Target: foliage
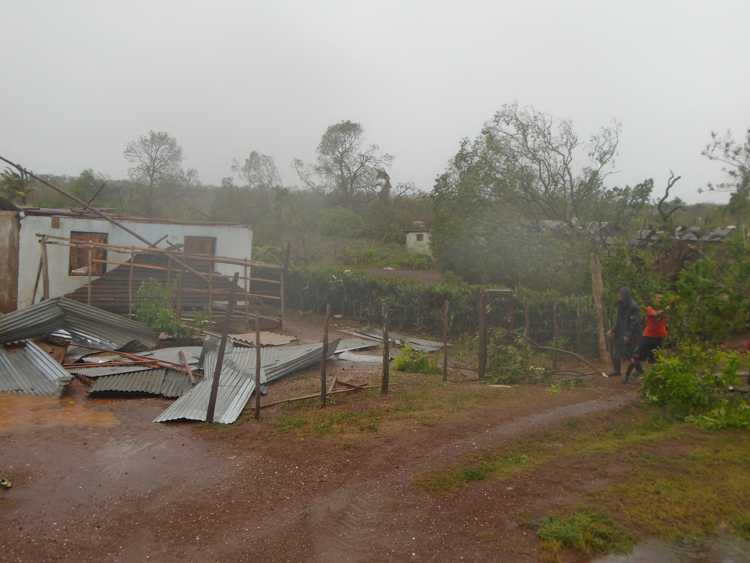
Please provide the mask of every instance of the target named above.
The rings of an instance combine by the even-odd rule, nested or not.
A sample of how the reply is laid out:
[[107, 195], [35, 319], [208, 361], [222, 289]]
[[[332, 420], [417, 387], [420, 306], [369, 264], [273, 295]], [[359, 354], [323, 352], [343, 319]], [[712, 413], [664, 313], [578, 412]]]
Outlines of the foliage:
[[172, 288], [153, 280], [149, 280], [142, 283], [138, 289], [136, 295], [135, 318], [149, 326], [156, 331], [176, 336], [185, 336], [189, 331], [180, 321], [171, 305], [173, 301], [173, 292]]
[[281, 185], [281, 178], [273, 157], [252, 150], [246, 159], [241, 162], [235, 159], [230, 170], [235, 174], [243, 181], [243, 185], [251, 189], [256, 189], [267, 190]]
[[413, 270], [429, 270], [434, 264], [431, 256], [411, 253], [403, 245], [369, 245], [365, 246], [349, 244], [342, 252], [337, 261], [343, 265], [361, 267], [392, 267]]
[[[464, 140], [446, 172], [437, 178], [433, 191], [433, 247], [443, 268], [452, 270], [473, 281], [494, 281], [543, 289], [563, 285], [564, 290], [575, 292], [586, 288], [590, 245], [600, 243], [606, 231], [625, 227], [647, 204], [654, 183], [649, 180], [632, 187], [606, 187], [605, 180], [617, 150], [619, 135], [618, 127], [604, 128], [585, 143], [580, 142], [570, 122], [557, 120], [533, 109], [511, 105], [502, 107], [474, 141]], [[588, 157], [586, 162], [577, 161], [584, 148]]]
[[561, 546], [575, 550], [587, 556], [612, 552], [628, 553], [632, 548], [632, 540], [629, 535], [613, 523], [607, 516], [586, 509], [575, 512], [568, 518], [552, 517], [546, 518], [542, 523], [537, 531], [538, 536], [543, 542], [553, 545], [548, 547], [553, 549], [557, 546]]
[[515, 337], [502, 329], [497, 329], [489, 332], [487, 351], [487, 382], [509, 384], [524, 382], [535, 383], [545, 381], [548, 375], [546, 368], [539, 365], [539, 361], [535, 357], [531, 347], [527, 340], [521, 337]]
[[12, 202], [25, 205], [32, 192], [32, 183], [25, 173], [7, 168], [0, 173], [0, 196], [4, 197]]
[[161, 183], [175, 182], [179, 179], [184, 179], [181, 167], [183, 158], [182, 149], [175, 138], [170, 136], [166, 131], [151, 131], [128, 143], [123, 153], [126, 160], [132, 165], [129, 172], [131, 178], [146, 187], [145, 200], [145, 206], [149, 213], [153, 214], [155, 207], [156, 189]]
[[686, 420], [706, 430], [722, 430], [731, 428], [738, 429], [750, 429], [750, 405], [739, 399], [732, 400], [722, 399], [718, 405], [704, 414], [687, 416]]
[[[443, 283], [431, 284], [409, 279], [376, 277], [360, 271], [329, 267], [319, 268], [293, 269], [289, 274], [287, 284], [289, 306], [320, 312], [325, 311], [326, 303], [330, 304], [333, 311], [344, 316], [376, 324], [381, 322], [381, 306], [384, 301], [390, 305], [392, 325], [430, 331], [437, 336], [442, 329], [441, 306], [447, 298], [450, 302], [450, 316], [451, 330], [457, 333], [476, 326], [477, 287], [464, 283]], [[495, 322], [499, 321], [499, 314], [493, 317]]]
[[721, 427], [742, 426], [744, 420], [748, 420], [748, 410], [742, 399], [730, 394], [730, 389], [740, 383], [738, 374], [742, 359], [739, 354], [706, 347], [698, 344], [683, 344], [674, 353], [661, 353], [657, 362], [644, 378], [643, 387], [644, 396], [651, 402], [663, 407], [670, 415], [683, 419], [692, 416], [691, 420], [705, 427]]
[[323, 236], [344, 237], [356, 237], [362, 233], [364, 222], [361, 216], [355, 212], [349, 209], [341, 207], [333, 207], [321, 209], [319, 222], [320, 226], [320, 231]]
[[393, 366], [395, 370], [411, 373], [423, 373], [425, 374], [438, 373], [439, 370], [432, 359], [424, 352], [412, 348], [407, 345], [400, 349], [399, 355], [395, 358]]
[[727, 175], [727, 180], [717, 184], [709, 183], [708, 190], [730, 191], [731, 195], [726, 209], [729, 215], [734, 218], [743, 229], [750, 217], [750, 127], [745, 131], [745, 138], [738, 143], [728, 131], [723, 137], [712, 131], [711, 142], [707, 145], [702, 154], [711, 160], [723, 163], [723, 170]]
[[[317, 149], [318, 156], [316, 164], [311, 167], [305, 165], [298, 159], [293, 162], [300, 178], [309, 188], [319, 189], [336, 194], [344, 205], [352, 206], [357, 196], [374, 192], [379, 186], [379, 181], [387, 179], [385, 171], [390, 165], [392, 158], [389, 154], [381, 154], [378, 146], [374, 144], [364, 147], [362, 138], [364, 130], [360, 123], [345, 120], [329, 126], [322, 136]], [[379, 187], [390, 187], [389, 181]]]

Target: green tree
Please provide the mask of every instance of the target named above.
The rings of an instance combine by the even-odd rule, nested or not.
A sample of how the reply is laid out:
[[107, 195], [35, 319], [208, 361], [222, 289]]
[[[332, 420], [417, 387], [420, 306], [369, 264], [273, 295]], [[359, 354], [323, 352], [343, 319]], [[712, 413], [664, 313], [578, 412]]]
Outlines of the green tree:
[[737, 223], [745, 237], [747, 221], [750, 216], [750, 127], [745, 132], [745, 138], [740, 142], [735, 140], [730, 131], [721, 136], [715, 132], [711, 132], [711, 141], [701, 153], [712, 161], [720, 162], [723, 166], [722, 170], [727, 176], [725, 180], [717, 184], [709, 183], [708, 190], [726, 191], [731, 193], [726, 211]]
[[358, 196], [373, 194], [381, 185], [383, 176], [382, 172], [389, 167], [393, 159], [392, 155], [381, 153], [378, 146], [374, 144], [364, 146], [363, 137], [364, 130], [360, 123], [347, 120], [329, 126], [322, 136], [317, 149], [317, 162], [309, 167], [297, 158], [293, 163], [301, 180], [310, 188], [317, 189], [336, 194], [344, 205], [353, 206]]
[[132, 165], [129, 171], [130, 177], [135, 181], [144, 185], [146, 189], [145, 209], [152, 214], [156, 208], [156, 189], [163, 182], [180, 178], [182, 171], [181, 166], [183, 158], [182, 149], [175, 138], [162, 131], [157, 132], [152, 130], [127, 144], [123, 154], [126, 160]]
[[0, 173], [0, 195], [12, 202], [22, 205], [26, 205], [29, 198], [32, 192], [32, 183], [30, 178], [22, 171], [17, 171], [7, 168]]

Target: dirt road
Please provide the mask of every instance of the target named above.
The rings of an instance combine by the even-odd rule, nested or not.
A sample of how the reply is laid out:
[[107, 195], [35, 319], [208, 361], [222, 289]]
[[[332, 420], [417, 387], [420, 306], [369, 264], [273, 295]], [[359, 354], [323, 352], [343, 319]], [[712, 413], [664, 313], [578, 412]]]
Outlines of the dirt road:
[[[157, 399], [92, 401], [75, 385], [73, 395], [59, 402], [31, 397], [0, 398], [0, 473], [13, 480], [14, 487], [0, 495], [0, 559], [4, 561], [276, 561], [497, 560], [497, 548], [476, 540], [476, 532], [488, 523], [477, 520], [490, 509], [507, 529], [508, 544], [502, 552], [513, 560], [534, 560], [536, 542], [510, 520], [502, 522], [514, 498], [486, 498], [482, 506], [445, 503], [413, 487], [412, 480], [421, 471], [444, 464], [467, 452], [498, 445], [510, 438], [560, 424], [563, 420], [616, 409], [633, 397], [616, 384], [602, 384], [553, 394], [543, 387], [517, 388], [473, 409], [461, 409], [429, 424], [363, 433], [357, 441], [339, 442], [326, 436], [298, 436], [278, 431], [284, 414], [267, 411], [261, 424], [245, 420], [230, 427], [155, 424], [150, 421], [167, 403]], [[344, 399], [330, 409], [331, 416], [350, 408]], [[367, 409], [381, 398], [368, 398]], [[33, 417], [21, 416], [33, 408]]]

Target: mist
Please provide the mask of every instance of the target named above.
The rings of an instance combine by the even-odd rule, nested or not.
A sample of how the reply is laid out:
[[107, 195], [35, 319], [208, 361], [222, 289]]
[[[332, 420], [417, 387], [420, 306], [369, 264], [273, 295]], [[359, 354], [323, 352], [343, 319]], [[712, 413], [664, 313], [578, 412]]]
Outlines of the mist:
[[688, 201], [725, 201], [723, 194], [698, 192], [721, 175], [720, 166], [699, 155], [712, 130], [742, 132], [750, 122], [750, 73], [745, 71], [750, 39], [746, 31], [750, 5], [743, 1], [699, 2], [431, 2], [147, 2], [109, 3], [70, 0], [63, 3], [4, 1], [0, 45], [3, 55], [3, 86], [0, 90], [0, 150], [37, 172], [76, 175], [88, 167], [118, 179], [128, 174], [122, 152], [128, 141], [151, 129], [169, 131], [183, 146], [186, 166], [198, 169], [202, 183], [217, 184], [230, 173], [231, 161], [255, 149], [275, 157], [286, 185], [300, 184], [289, 163], [296, 157], [311, 161], [323, 130], [330, 124], [350, 118], [363, 124], [367, 141], [395, 156], [391, 175], [395, 181], [413, 183], [428, 191], [464, 137], [473, 137], [498, 108], [514, 101], [572, 121], [583, 137], [615, 119], [623, 124], [621, 149], [610, 184], [633, 184], [649, 176], [661, 187], [672, 169], [684, 177], [676, 195]]

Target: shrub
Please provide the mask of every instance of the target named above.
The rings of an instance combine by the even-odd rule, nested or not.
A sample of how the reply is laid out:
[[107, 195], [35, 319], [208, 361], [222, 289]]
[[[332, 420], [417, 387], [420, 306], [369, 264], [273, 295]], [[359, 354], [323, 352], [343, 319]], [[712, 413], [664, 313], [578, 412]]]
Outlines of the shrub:
[[139, 321], [145, 323], [157, 332], [164, 332], [176, 336], [184, 336], [190, 331], [181, 323], [171, 305], [173, 294], [172, 288], [153, 280], [149, 280], [142, 283], [138, 289], [136, 295], [135, 318]]
[[334, 207], [321, 210], [319, 221], [320, 231], [323, 236], [334, 237], [358, 237], [362, 232], [364, 225], [362, 217], [355, 212], [349, 209], [341, 207]]
[[555, 547], [561, 546], [578, 551], [588, 556], [610, 552], [621, 552], [626, 553], [632, 549], [632, 539], [606, 516], [586, 510], [576, 511], [570, 518], [549, 517], [543, 521], [537, 532], [538, 537], [543, 541]]
[[725, 427], [747, 427], [745, 421], [750, 421], [750, 413], [746, 404], [740, 397], [732, 396], [729, 390], [740, 382], [738, 373], [741, 361], [739, 354], [706, 347], [699, 344], [685, 344], [673, 353], [660, 353], [658, 361], [644, 378], [643, 393], [650, 402], [660, 405], [670, 414], [680, 419], [688, 419], [705, 428], [717, 429]]
[[406, 345], [401, 349], [399, 354], [394, 361], [394, 368], [397, 370], [412, 373], [423, 373], [425, 374], [438, 373], [439, 371], [436, 365], [426, 353], [414, 349]]

